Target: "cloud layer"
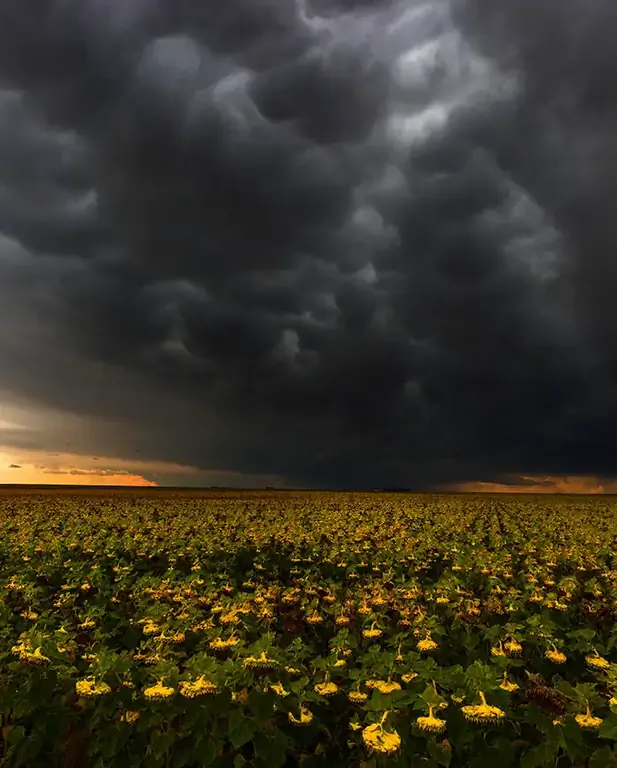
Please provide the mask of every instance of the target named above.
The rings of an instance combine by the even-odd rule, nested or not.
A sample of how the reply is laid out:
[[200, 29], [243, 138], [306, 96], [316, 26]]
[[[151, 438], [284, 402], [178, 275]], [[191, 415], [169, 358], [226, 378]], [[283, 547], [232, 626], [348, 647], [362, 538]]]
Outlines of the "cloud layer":
[[[149, 0], [5, 0], [0, 9], [0, 387], [10, 400], [57, 411], [82, 425], [72, 438], [79, 449], [256, 475], [275, 474], [301, 485], [421, 485], [462, 480], [499, 481], [504, 475], [612, 474], [611, 446], [617, 419], [617, 315], [613, 308], [617, 277], [613, 202], [617, 188], [617, 50], [609, 36], [617, 12], [609, 1], [544, 3], [471, 0], [416, 2], [229, 0], [225, 3]], [[40, 448], [57, 449], [51, 432], [39, 435]]]

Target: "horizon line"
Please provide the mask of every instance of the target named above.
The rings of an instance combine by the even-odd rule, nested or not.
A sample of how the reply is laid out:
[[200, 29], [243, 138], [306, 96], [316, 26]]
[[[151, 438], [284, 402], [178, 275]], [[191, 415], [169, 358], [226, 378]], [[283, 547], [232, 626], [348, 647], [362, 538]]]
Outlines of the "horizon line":
[[160, 484], [143, 486], [137, 485], [73, 484], [51, 483], [0, 483], [0, 491], [10, 489], [20, 490], [51, 489], [60, 491], [73, 490], [85, 492], [90, 490], [135, 492], [146, 493], [161, 491], [201, 492], [210, 491], [249, 492], [259, 491], [280, 492], [297, 492], [316, 493], [320, 492], [339, 493], [389, 493], [419, 495], [452, 495], [495, 496], [517, 495], [544, 496], [617, 496], [617, 492], [572, 492], [555, 490], [551, 492], [532, 490], [527, 491], [517, 490], [508, 491], [484, 490], [469, 490], [417, 489], [398, 487], [377, 487], [373, 488], [351, 487], [322, 487], [316, 488], [297, 486], [252, 486], [248, 487], [213, 485], [197, 486]]

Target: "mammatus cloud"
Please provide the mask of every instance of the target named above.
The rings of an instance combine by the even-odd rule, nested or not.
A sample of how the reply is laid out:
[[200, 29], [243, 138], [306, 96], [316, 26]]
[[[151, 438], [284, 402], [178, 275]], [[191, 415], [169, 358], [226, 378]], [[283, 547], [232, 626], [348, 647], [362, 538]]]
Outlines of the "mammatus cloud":
[[0, 5], [0, 382], [8, 402], [65, 416], [47, 430], [7, 430], [6, 444], [59, 451], [63, 424], [70, 424], [71, 450], [261, 476], [269, 473], [301, 485], [426, 485], [474, 480], [502, 482], [504, 475], [610, 475], [614, 470], [611, 447], [617, 420], [617, 317], [612, 308], [617, 279], [613, 202], [617, 184], [617, 91], [614, 81], [617, 53], [610, 34], [617, 12], [608, 0], [552, 3], [459, 0], [368, 2], [231, 0], [210, 13], [201, 1], [7, 0]]

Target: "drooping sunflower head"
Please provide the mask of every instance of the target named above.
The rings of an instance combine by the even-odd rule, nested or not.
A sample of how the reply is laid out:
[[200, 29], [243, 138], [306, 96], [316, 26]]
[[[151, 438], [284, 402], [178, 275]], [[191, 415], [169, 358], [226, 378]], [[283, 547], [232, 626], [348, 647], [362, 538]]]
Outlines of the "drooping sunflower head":
[[276, 661], [268, 657], [265, 651], [262, 651], [259, 657], [249, 656], [243, 662], [243, 667], [247, 670], [258, 672], [264, 672], [275, 669], [278, 666]]
[[416, 646], [418, 651], [424, 653], [428, 653], [437, 649], [438, 645], [429, 635], [423, 639], [418, 642]]
[[388, 679], [388, 681], [379, 681], [379, 684], [375, 686], [378, 691], [383, 694], [389, 694], [401, 690], [401, 686], [398, 682]]
[[339, 692], [339, 687], [335, 683], [331, 682], [323, 682], [315, 685], [314, 688], [315, 692], [325, 697], [331, 697], [335, 695]]
[[433, 707], [429, 705], [429, 712], [427, 716], [418, 717], [417, 722], [418, 727], [423, 731], [428, 733], [437, 734], [444, 732], [446, 728], [446, 721], [434, 716]]
[[580, 728], [586, 730], [597, 730], [603, 722], [602, 718], [596, 717], [592, 715], [588, 705], [585, 713], [575, 715], [575, 719]]
[[558, 664], [562, 664], [566, 662], [567, 658], [565, 654], [557, 649], [553, 648], [545, 651], [545, 657], [554, 663]]
[[383, 635], [383, 631], [380, 629], [375, 627], [375, 623], [373, 623], [370, 629], [366, 629], [361, 632], [363, 636], [368, 639], [377, 639]]
[[360, 704], [365, 702], [368, 698], [368, 695], [366, 693], [359, 691], [351, 691], [348, 695], [349, 701], [356, 704]]
[[111, 692], [111, 689], [109, 685], [103, 681], [97, 681], [93, 678], [86, 678], [76, 682], [75, 690], [78, 695], [85, 698], [93, 698], [105, 695]]
[[363, 741], [369, 752], [378, 754], [391, 755], [395, 754], [400, 747], [401, 741], [399, 734], [395, 731], [389, 731], [385, 729], [381, 723], [376, 723], [366, 727], [362, 732]]
[[186, 698], [194, 698], [206, 695], [214, 695], [217, 691], [217, 685], [213, 682], [201, 675], [196, 681], [181, 681], [179, 690], [180, 694]]
[[504, 657], [507, 655], [500, 640], [499, 644], [491, 647], [491, 655], [497, 657]]
[[144, 697], [150, 700], [165, 700], [171, 698], [174, 694], [174, 688], [164, 685], [162, 680], [160, 680], [153, 686], [149, 687], [144, 690]]
[[610, 662], [606, 659], [598, 654], [597, 650], [594, 647], [594, 655], [590, 655], [584, 658], [586, 663], [592, 670], [603, 671], [610, 669]]
[[473, 723], [481, 725], [496, 724], [505, 719], [505, 712], [496, 706], [492, 706], [487, 703], [483, 692], [479, 692], [481, 703], [478, 705], [470, 705], [462, 707], [461, 710], [466, 720]]
[[504, 646], [506, 653], [510, 656], [519, 656], [522, 652], [522, 646], [516, 639], [512, 638], [504, 642]]
[[505, 675], [503, 680], [499, 687], [503, 690], [508, 692], [512, 692], [518, 690], [519, 686], [515, 683], [510, 681]]
[[290, 723], [295, 726], [306, 726], [310, 724], [313, 720], [313, 715], [311, 711], [304, 707], [300, 707], [299, 717], [296, 717], [294, 713], [290, 711], [288, 714], [288, 719]]

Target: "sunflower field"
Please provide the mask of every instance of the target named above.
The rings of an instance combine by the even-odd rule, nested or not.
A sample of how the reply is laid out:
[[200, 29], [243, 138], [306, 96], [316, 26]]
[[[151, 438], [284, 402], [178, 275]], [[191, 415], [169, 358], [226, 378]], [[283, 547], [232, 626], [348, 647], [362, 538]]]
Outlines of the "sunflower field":
[[204, 494], [4, 495], [0, 496], [0, 766], [195, 768], [201, 766], [273, 768], [290, 766], [466, 768], [617, 767], [617, 502], [610, 498], [264, 492]]

